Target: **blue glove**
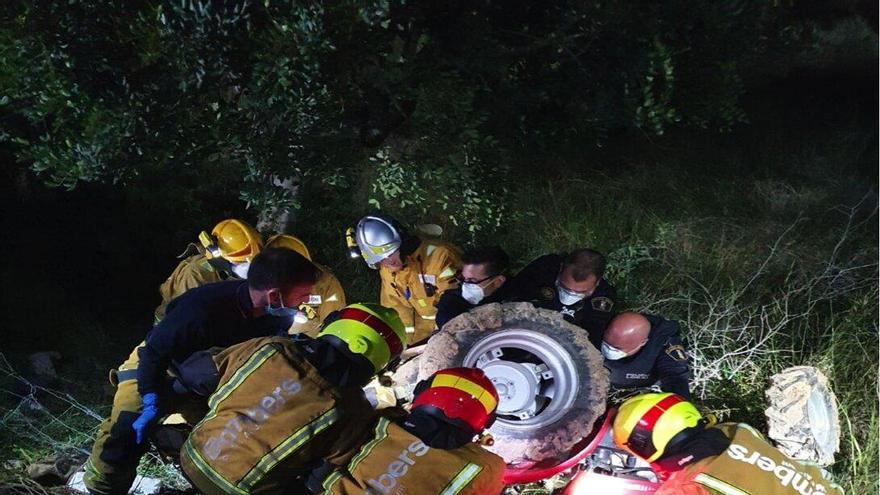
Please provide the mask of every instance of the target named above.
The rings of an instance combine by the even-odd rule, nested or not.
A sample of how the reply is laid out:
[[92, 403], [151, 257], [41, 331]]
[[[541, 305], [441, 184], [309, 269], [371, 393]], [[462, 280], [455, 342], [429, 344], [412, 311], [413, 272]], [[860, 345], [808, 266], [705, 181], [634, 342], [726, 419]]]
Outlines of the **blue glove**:
[[142, 412], [138, 418], [132, 423], [132, 427], [136, 435], [136, 442], [138, 445], [142, 443], [145, 431], [155, 419], [158, 415], [158, 397], [156, 393], [146, 393], [142, 399]]

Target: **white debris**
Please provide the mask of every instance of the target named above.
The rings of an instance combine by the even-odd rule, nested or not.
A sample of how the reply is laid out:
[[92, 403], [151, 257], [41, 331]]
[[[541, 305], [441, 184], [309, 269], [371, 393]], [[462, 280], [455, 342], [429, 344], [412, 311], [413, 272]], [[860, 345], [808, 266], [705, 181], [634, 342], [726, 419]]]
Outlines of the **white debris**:
[[[151, 495], [159, 493], [162, 486], [162, 481], [156, 478], [140, 476], [139, 474], [135, 479], [132, 488], [129, 493], [144, 495]], [[67, 483], [67, 487], [77, 492], [84, 493], [89, 493], [83, 481], [84, 471], [79, 471], [73, 475]]]

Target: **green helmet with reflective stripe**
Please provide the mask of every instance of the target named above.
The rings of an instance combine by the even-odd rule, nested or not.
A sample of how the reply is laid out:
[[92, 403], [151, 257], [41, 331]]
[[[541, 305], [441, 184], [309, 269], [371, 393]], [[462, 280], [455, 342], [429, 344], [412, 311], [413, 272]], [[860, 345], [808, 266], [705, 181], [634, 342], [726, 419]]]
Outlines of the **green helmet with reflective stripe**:
[[364, 356], [373, 366], [375, 372], [379, 372], [392, 360], [400, 355], [406, 347], [406, 335], [403, 323], [395, 310], [376, 304], [358, 303], [349, 305], [328, 317], [317, 337], [334, 336], [344, 343], [350, 352]]

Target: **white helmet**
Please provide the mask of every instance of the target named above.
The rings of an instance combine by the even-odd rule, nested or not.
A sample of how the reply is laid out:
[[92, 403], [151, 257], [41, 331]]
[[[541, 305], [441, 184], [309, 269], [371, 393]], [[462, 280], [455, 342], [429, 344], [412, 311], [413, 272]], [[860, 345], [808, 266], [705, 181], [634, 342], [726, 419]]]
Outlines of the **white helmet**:
[[370, 268], [375, 269], [377, 264], [399, 250], [403, 241], [400, 225], [394, 219], [375, 216], [366, 216], [359, 221], [356, 228], [355, 239], [361, 254]]

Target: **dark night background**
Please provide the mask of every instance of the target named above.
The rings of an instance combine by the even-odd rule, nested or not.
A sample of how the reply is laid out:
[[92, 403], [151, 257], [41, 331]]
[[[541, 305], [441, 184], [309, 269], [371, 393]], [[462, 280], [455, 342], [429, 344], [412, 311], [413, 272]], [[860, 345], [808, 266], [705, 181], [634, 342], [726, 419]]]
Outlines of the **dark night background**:
[[[877, 378], [877, 295], [878, 67], [876, 2], [694, 2], [627, 3], [529, 2], [339, 2], [332, 5], [274, 3], [237, 10], [236, 2], [212, 2], [217, 21], [190, 8], [143, 1], [9, 2], [0, 9], [0, 142], [3, 249], [0, 350], [15, 367], [26, 368], [26, 356], [36, 351], [59, 351], [59, 387], [103, 413], [109, 404], [102, 381], [150, 327], [160, 285], [187, 244], [222, 218], [239, 217], [254, 223], [262, 210], [296, 205], [293, 232], [341, 279], [350, 301], [378, 299], [375, 273], [347, 260], [342, 233], [348, 224], [377, 206], [409, 223], [436, 222], [459, 244], [492, 242], [503, 245], [519, 267], [542, 253], [593, 246], [609, 254], [612, 279], [631, 308], [650, 308], [693, 329], [713, 323], [709, 302], [726, 300], [738, 310], [730, 321], [763, 307], [770, 327], [778, 300], [791, 303], [795, 317], [773, 344], [785, 351], [720, 384], [707, 384], [700, 390], [708, 406], [760, 424], [763, 378], [782, 367], [804, 363], [822, 366], [832, 378], [850, 423], [844, 430], [846, 449], [833, 469], [852, 493], [867, 493], [877, 482], [877, 404], [873, 385]], [[74, 440], [45, 441], [24, 436], [5, 440], [4, 459], [39, 454]], [[270, 173], [294, 177], [300, 187], [293, 197], [267, 186]], [[747, 294], [723, 299], [747, 283], [766, 257], [771, 258]], [[4, 429], [15, 427], [15, 399], [3, 401]], [[796, 290], [818, 280], [815, 291]]]

